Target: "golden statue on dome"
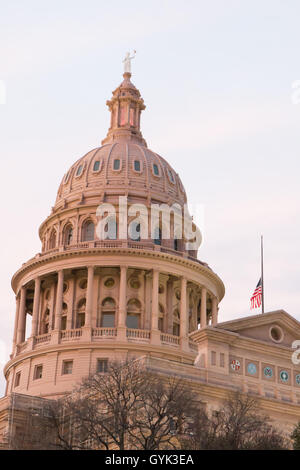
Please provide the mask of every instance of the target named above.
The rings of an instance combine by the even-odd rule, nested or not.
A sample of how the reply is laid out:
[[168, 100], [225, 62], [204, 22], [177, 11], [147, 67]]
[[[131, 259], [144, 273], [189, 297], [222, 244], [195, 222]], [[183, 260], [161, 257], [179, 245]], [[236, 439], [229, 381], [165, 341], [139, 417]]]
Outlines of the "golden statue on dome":
[[124, 73], [130, 73], [131, 75], [131, 60], [133, 60], [135, 58], [136, 52], [134, 49], [134, 54], [131, 58], [130, 56], [130, 52], [127, 52], [125, 57], [123, 61], [124, 65]]

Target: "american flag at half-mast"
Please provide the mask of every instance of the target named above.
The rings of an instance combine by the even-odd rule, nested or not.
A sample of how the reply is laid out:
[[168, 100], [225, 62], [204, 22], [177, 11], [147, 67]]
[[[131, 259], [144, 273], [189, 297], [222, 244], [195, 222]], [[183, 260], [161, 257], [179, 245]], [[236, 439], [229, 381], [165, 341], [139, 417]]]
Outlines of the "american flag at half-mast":
[[250, 300], [251, 302], [251, 309], [255, 308], [259, 308], [261, 306], [262, 298], [262, 284], [261, 277], [258, 283]]

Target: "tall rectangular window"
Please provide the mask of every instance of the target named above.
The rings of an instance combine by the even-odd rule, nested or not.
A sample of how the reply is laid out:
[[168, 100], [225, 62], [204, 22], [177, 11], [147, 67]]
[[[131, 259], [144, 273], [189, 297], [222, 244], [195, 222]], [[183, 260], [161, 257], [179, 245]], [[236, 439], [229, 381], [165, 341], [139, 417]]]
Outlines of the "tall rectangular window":
[[216, 353], [215, 351], [211, 351], [211, 365], [214, 365], [215, 367], [216, 363]]
[[97, 372], [100, 373], [106, 373], [108, 369], [108, 359], [98, 359], [97, 362]]
[[17, 372], [15, 377], [15, 381], [14, 386], [17, 387], [21, 384], [20, 383], [21, 372]]
[[115, 315], [112, 313], [104, 313], [102, 314], [101, 323], [101, 327], [112, 328], [115, 326]]
[[220, 353], [220, 367], [224, 367], [225, 365], [225, 357], [224, 353]]
[[67, 360], [69, 361], [63, 361], [62, 370], [62, 375], [67, 375], [72, 374], [73, 365], [73, 361], [71, 360]]
[[41, 365], [36, 365], [34, 371], [34, 375], [33, 379], [35, 380], [37, 379], [41, 379], [42, 377], [43, 366]]

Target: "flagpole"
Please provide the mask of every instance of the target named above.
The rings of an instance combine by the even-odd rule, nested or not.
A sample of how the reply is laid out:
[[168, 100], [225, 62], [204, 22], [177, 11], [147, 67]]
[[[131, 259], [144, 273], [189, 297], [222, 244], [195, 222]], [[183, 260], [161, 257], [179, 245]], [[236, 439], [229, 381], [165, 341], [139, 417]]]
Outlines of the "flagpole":
[[264, 314], [264, 267], [263, 250], [263, 235], [261, 235], [261, 278], [262, 296], [262, 302], [261, 304], [262, 308], [262, 312], [260, 313]]

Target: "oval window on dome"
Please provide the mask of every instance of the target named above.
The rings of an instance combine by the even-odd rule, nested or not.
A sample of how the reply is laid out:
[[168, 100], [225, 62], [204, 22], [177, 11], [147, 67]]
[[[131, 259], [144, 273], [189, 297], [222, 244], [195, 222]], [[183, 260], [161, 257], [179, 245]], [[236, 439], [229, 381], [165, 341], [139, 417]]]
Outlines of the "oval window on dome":
[[120, 159], [115, 159], [113, 162], [113, 170], [118, 171], [116, 170], [120, 170]]
[[67, 184], [69, 179], [70, 171], [66, 173], [64, 180], [64, 184]]
[[141, 172], [141, 164], [140, 160], [135, 160], [134, 163], [134, 171], [139, 172]]
[[93, 168], [93, 172], [99, 172], [101, 168], [101, 162], [100, 160], [96, 160], [94, 163]]
[[153, 166], [153, 172], [155, 176], [159, 176], [160, 174], [158, 165], [154, 163]]
[[172, 171], [169, 169], [167, 169], [168, 174], [169, 178], [169, 179], [171, 182], [171, 183], [175, 184], [174, 176]]
[[83, 169], [83, 165], [79, 165], [76, 172], [76, 176], [78, 177], [82, 175]]

